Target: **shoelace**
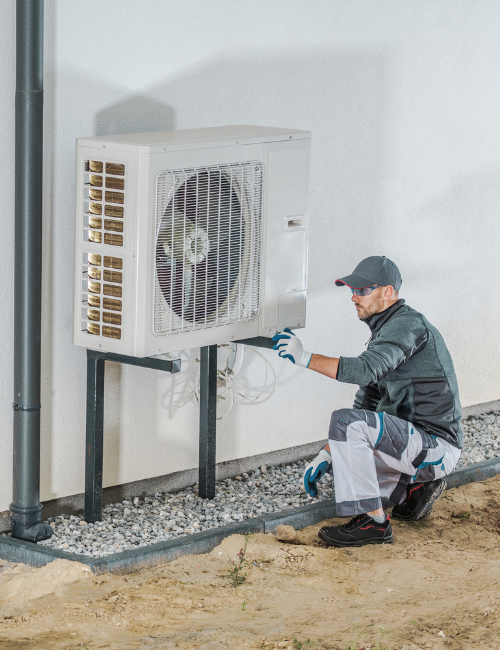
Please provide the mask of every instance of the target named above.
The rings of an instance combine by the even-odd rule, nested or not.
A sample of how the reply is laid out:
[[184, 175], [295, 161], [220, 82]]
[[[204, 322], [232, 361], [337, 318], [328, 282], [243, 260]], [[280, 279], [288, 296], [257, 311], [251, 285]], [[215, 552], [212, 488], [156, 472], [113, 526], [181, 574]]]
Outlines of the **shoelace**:
[[361, 514], [356, 516], [350, 521], [342, 527], [347, 531], [350, 531], [356, 528], [358, 523], [363, 519], [365, 518], [369, 518], [369, 516], [365, 514]]

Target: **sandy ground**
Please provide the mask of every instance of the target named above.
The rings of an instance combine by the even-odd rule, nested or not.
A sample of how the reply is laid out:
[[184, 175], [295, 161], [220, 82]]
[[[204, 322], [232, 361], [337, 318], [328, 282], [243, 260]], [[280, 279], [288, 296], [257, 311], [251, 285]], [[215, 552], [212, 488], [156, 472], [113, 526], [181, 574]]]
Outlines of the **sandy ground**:
[[394, 544], [343, 550], [328, 548], [316, 537], [320, 524], [298, 532], [298, 544], [284, 543], [272, 535], [251, 535], [246, 552], [249, 563], [245, 582], [234, 588], [227, 577], [229, 557], [235, 558], [245, 539], [241, 536], [232, 536], [207, 555], [191, 556], [131, 575], [93, 575], [81, 564], [60, 560], [38, 569], [4, 563], [0, 575], [0, 649], [109, 649], [156, 648], [334, 650], [488, 649], [500, 649], [500, 477], [448, 491], [435, 506], [431, 519], [411, 524], [394, 523]]

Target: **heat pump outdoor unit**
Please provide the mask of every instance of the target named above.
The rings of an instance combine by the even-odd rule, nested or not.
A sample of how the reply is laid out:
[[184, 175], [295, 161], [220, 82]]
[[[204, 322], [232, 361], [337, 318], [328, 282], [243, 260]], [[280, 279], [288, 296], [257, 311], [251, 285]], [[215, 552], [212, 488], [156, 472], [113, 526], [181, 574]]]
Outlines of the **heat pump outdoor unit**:
[[232, 126], [199, 129], [82, 138], [77, 141], [75, 278], [74, 289], [74, 343], [92, 349], [140, 357], [259, 336], [271, 337], [278, 329], [305, 327], [308, 217], [307, 204], [310, 146], [310, 132], [257, 126]]

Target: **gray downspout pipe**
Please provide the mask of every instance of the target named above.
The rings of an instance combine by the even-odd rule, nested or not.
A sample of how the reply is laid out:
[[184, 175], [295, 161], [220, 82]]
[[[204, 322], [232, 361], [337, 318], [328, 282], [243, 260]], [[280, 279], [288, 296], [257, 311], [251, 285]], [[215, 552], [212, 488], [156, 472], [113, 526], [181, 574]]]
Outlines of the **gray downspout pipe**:
[[12, 537], [34, 542], [49, 538], [54, 533], [50, 526], [41, 523], [42, 509], [40, 502], [40, 408], [41, 358], [41, 305], [42, 229], [43, 113], [43, 32], [44, 0], [17, 0], [16, 11], [16, 91], [15, 114], [15, 255], [14, 348], [13, 501], [10, 507], [12, 522]]

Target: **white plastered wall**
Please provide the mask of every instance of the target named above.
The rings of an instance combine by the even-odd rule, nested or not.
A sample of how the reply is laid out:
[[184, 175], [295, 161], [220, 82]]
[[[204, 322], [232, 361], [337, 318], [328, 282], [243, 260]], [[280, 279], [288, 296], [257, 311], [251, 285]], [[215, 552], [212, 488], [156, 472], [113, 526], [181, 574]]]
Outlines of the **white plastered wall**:
[[[362, 351], [369, 332], [356, 318], [346, 290], [333, 287], [334, 278], [350, 272], [361, 257], [385, 253], [399, 264], [404, 281], [402, 295], [442, 331], [454, 359], [464, 406], [499, 399], [499, 297], [500, 191], [500, 42], [497, 29], [500, 7], [496, 0], [387, 1], [299, 0], [255, 0], [251, 4], [225, 0], [177, 2], [170, 0], [87, 0], [46, 0], [42, 449], [42, 500], [83, 492], [85, 417], [85, 350], [71, 344], [74, 168], [74, 140], [79, 136], [244, 123], [308, 129], [313, 133], [310, 210], [311, 229], [307, 328], [301, 334], [306, 349], [330, 355], [356, 355]], [[182, 374], [172, 377], [154, 371], [106, 364], [105, 485], [113, 485], [197, 466], [198, 411], [190, 396], [195, 368], [193, 352]], [[278, 372], [278, 390], [263, 406], [235, 409], [218, 428], [218, 461], [247, 456], [324, 439], [332, 409], [351, 404], [354, 387], [330, 381], [264, 352]], [[15, 1], [5, 0], [0, 25], [0, 218], [2, 233], [0, 312], [0, 389], [0, 510], [7, 509], [11, 499], [13, 324]], [[258, 388], [263, 378], [262, 360], [246, 356], [241, 379]]]

